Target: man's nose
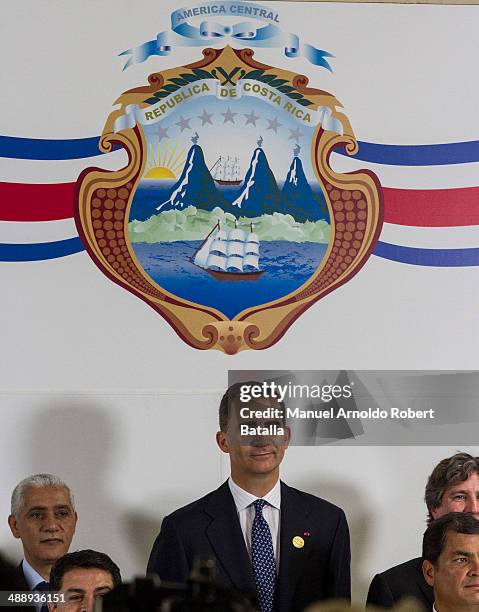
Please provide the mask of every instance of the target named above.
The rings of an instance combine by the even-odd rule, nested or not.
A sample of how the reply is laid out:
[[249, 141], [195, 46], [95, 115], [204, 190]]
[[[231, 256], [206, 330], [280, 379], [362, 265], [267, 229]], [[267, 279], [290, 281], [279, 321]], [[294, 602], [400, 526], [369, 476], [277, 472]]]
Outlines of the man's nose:
[[479, 575], [479, 556], [477, 555], [475, 556], [470, 558], [470, 565], [468, 574], [471, 575], [475, 576]]
[[470, 498], [469, 498], [467, 504], [466, 502], [466, 506], [465, 511], [476, 515], [479, 514], [479, 501], [475, 496]]
[[60, 529], [59, 522], [57, 518], [54, 513], [47, 515], [44, 520], [43, 527], [44, 531], [57, 531]]
[[82, 604], [82, 606], [80, 612], [93, 612], [94, 610], [94, 594], [92, 593], [93, 594], [86, 595]]
[[250, 445], [254, 447], [262, 447], [270, 445], [272, 442], [271, 438], [267, 436], [260, 435], [258, 436], [252, 436], [251, 439]]

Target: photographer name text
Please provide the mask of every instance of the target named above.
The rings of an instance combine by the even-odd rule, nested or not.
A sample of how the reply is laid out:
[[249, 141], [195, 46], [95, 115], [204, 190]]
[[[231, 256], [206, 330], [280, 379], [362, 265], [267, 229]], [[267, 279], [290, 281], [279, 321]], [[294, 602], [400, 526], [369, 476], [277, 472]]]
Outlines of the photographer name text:
[[[240, 424], [240, 435], [276, 435], [280, 436], [285, 434], [285, 420], [290, 419], [319, 420], [345, 419], [349, 420], [356, 419], [383, 420], [387, 419], [398, 420], [435, 420], [435, 409], [415, 410], [410, 407], [406, 408], [392, 407], [388, 409], [371, 408], [360, 410], [351, 410], [340, 407], [317, 410], [303, 410], [299, 408], [280, 408], [252, 409], [246, 406], [240, 409], [240, 418], [250, 422]], [[258, 421], [263, 422], [258, 425]]]

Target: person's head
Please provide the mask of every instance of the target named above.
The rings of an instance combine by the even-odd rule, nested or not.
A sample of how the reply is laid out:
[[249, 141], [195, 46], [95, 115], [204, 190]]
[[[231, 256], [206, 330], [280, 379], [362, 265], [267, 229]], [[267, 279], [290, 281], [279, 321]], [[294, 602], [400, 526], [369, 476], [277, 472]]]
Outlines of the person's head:
[[56, 561], [52, 568], [50, 576], [50, 587], [51, 591], [60, 593], [64, 598], [64, 602], [56, 604], [49, 604], [49, 611], [60, 610], [66, 612], [92, 612], [94, 608], [94, 602], [95, 598], [106, 594], [121, 584], [121, 575], [118, 567], [109, 556], [103, 553], [91, 550], [82, 550], [67, 554]]
[[[279, 475], [279, 467], [289, 442], [290, 433], [285, 421], [285, 409], [284, 404], [262, 389], [262, 383], [250, 382], [246, 383], [237, 383], [229, 387], [221, 400], [219, 410], [219, 430], [216, 436], [218, 445], [222, 451], [229, 454], [233, 479], [238, 482], [264, 475], [269, 475], [274, 481]], [[250, 389], [256, 387], [257, 393], [245, 393], [246, 388]], [[258, 428], [263, 432], [269, 433], [259, 433]]]
[[479, 522], [470, 513], [454, 512], [442, 516], [428, 525], [423, 537], [423, 572], [425, 580], [434, 589], [435, 605], [437, 610], [479, 610]]
[[11, 501], [11, 513], [8, 519], [9, 526], [15, 538], [21, 539], [25, 558], [32, 567], [47, 579], [51, 565], [68, 551], [75, 529], [77, 517], [74, 507], [74, 501], [69, 488], [59, 477], [49, 474], [36, 474], [21, 481], [13, 491]]
[[425, 499], [429, 515], [427, 521], [431, 521], [451, 512], [469, 512], [479, 519], [479, 457], [474, 457], [466, 453], [458, 453], [450, 457], [444, 459], [435, 467], [426, 484]]

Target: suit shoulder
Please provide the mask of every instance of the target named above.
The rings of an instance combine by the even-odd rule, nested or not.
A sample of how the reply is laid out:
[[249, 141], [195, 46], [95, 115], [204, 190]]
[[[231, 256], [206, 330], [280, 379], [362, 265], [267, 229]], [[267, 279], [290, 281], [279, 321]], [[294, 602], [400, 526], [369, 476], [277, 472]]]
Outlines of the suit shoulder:
[[381, 573], [375, 575], [370, 585], [366, 603], [389, 608], [397, 604], [403, 597], [408, 596], [414, 597], [422, 603], [425, 610], [431, 610], [434, 598], [432, 588], [425, 582], [422, 572], [422, 559], [419, 557], [405, 562], [390, 568]]
[[395, 579], [402, 579], [407, 576], [421, 571], [422, 562], [422, 558], [418, 557], [402, 563], [392, 567], [378, 574], [380, 576], [385, 579], [389, 582]]

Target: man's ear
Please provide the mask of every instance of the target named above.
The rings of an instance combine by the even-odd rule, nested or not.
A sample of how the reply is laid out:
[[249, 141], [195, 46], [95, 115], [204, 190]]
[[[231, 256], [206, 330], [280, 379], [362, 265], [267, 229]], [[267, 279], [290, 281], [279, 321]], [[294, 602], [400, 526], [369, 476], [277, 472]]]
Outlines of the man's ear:
[[423, 575], [425, 580], [430, 587], [434, 586], [434, 582], [435, 570], [434, 566], [430, 561], [426, 560], [424, 560], [422, 566]]
[[222, 452], [226, 453], [230, 453], [230, 448], [226, 433], [222, 431], [218, 431], [216, 434], [216, 440], [217, 444]]
[[20, 538], [20, 534], [18, 529], [17, 520], [15, 516], [13, 515], [9, 515], [8, 519], [8, 523], [11, 531], [14, 537], [18, 539]]

